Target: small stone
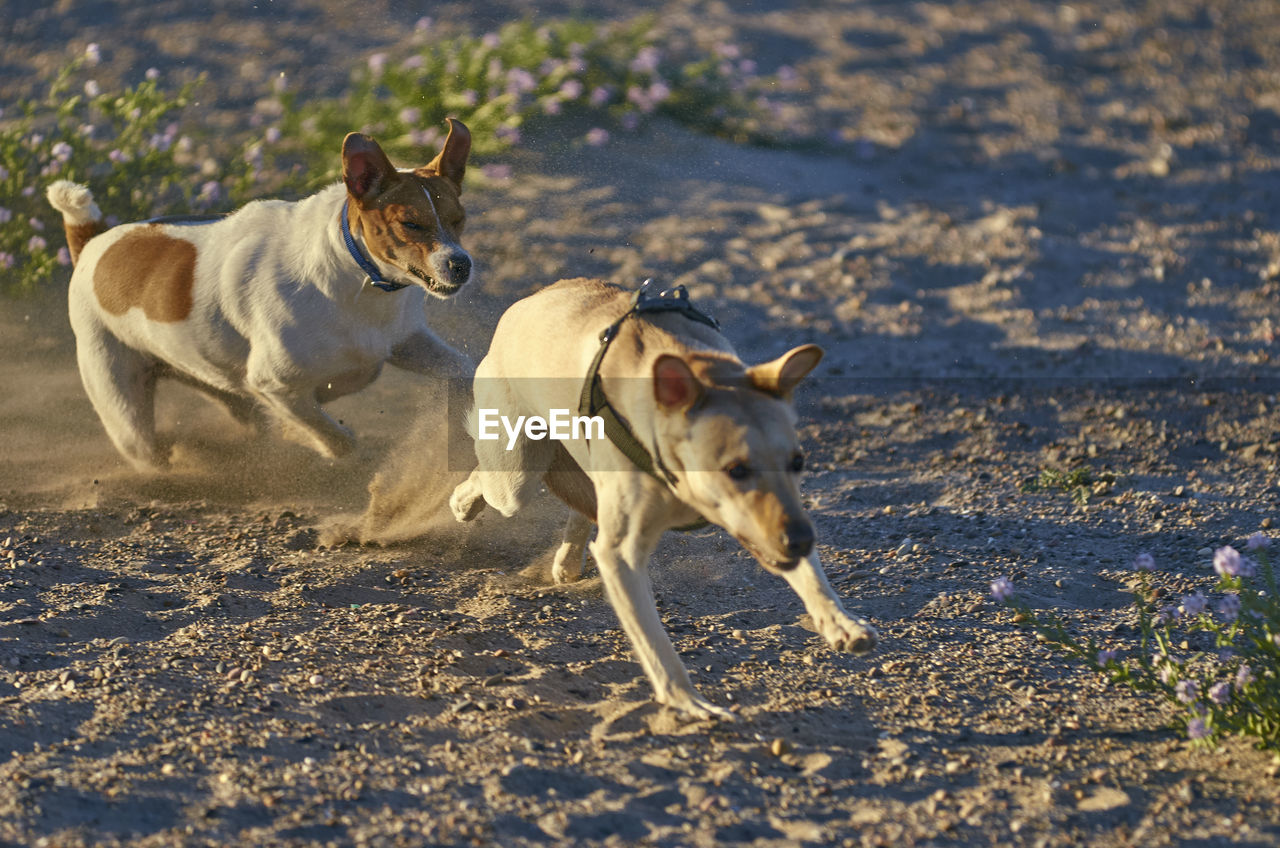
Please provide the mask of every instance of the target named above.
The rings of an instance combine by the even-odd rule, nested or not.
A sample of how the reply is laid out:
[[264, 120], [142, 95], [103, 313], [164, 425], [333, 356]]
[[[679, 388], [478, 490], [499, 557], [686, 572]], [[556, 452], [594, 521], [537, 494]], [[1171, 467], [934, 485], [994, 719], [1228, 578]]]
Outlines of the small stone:
[[791, 744], [782, 738], [776, 738], [770, 743], [769, 750], [772, 755], [776, 757], [781, 757], [793, 750]]
[[319, 686], [324, 684], [326, 679], [322, 674], [314, 673], [307, 679], [309, 683], [314, 686]]

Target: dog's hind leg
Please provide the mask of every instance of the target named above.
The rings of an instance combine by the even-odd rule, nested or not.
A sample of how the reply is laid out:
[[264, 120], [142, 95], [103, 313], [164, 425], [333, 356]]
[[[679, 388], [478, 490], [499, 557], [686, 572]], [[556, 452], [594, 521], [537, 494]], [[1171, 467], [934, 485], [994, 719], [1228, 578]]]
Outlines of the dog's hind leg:
[[587, 545], [594, 525], [597, 508], [594, 486], [590, 478], [561, 444], [557, 444], [555, 455], [543, 479], [549, 490], [572, 508], [564, 528], [562, 542], [555, 555], [552, 568], [552, 576], [555, 583], [573, 582], [580, 578], [583, 571]]
[[575, 510], [571, 510], [563, 530], [562, 543], [556, 551], [552, 567], [552, 577], [556, 584], [576, 581], [582, 577], [588, 541], [595, 523]]
[[77, 359], [84, 388], [109, 437], [119, 452], [138, 470], [153, 471], [167, 466], [167, 458], [156, 445], [154, 403], [157, 366], [152, 358], [128, 347], [95, 323], [86, 327], [82, 322], [77, 328]]
[[878, 633], [866, 619], [851, 617], [832, 588], [821, 566], [816, 550], [793, 568], [781, 574], [800, 598], [813, 620], [815, 628], [833, 649], [862, 655], [872, 650], [877, 645]]
[[255, 429], [259, 427], [263, 420], [263, 409], [250, 398], [222, 390], [168, 366], [161, 366], [157, 373], [159, 377], [170, 379], [198, 390], [217, 402], [241, 425]]

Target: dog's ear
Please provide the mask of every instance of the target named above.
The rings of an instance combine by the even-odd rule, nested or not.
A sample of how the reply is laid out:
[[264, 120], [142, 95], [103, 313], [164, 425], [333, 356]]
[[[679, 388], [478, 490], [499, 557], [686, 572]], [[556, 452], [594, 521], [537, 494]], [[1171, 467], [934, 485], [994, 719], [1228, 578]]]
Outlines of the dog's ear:
[[824, 351], [817, 345], [810, 344], [795, 348], [775, 360], [750, 367], [746, 370], [749, 381], [757, 389], [783, 399], [788, 399], [796, 385], [816, 367], [824, 355]]
[[655, 362], [653, 369], [655, 400], [661, 408], [668, 410], [683, 410], [691, 407], [700, 400], [705, 390], [703, 385], [693, 373], [685, 361], [675, 355], [663, 354]]
[[448, 118], [449, 130], [443, 147], [437, 156], [426, 166], [426, 170], [431, 170], [450, 181], [460, 194], [462, 190], [462, 183], [471, 146], [471, 135], [466, 125], [454, 118]]
[[385, 190], [396, 177], [398, 173], [377, 142], [367, 135], [353, 132], [347, 135], [342, 145], [343, 178], [349, 193], [359, 201], [369, 200]]

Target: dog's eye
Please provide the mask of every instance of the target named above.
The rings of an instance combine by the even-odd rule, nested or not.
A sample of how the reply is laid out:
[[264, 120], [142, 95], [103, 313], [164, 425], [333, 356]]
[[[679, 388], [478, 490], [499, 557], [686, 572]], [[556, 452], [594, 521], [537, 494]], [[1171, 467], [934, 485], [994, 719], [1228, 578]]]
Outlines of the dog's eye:
[[725, 469], [726, 474], [732, 479], [736, 481], [741, 481], [750, 477], [752, 473], [752, 469], [743, 462], [738, 462], [731, 465]]
[[403, 228], [410, 231], [422, 231], [424, 228], [419, 224], [410, 220], [403, 220], [401, 223]]
[[798, 473], [804, 470], [805, 461], [803, 454], [798, 453], [793, 456], [790, 465], [791, 471]]

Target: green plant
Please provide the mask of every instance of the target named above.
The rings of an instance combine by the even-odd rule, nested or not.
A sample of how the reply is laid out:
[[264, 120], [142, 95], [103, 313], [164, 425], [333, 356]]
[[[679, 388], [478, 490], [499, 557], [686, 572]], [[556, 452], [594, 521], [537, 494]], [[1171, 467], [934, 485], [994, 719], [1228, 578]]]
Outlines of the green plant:
[[[697, 127], [745, 138], [753, 108], [742, 94], [751, 75], [737, 66], [696, 52], [684, 57], [659, 47], [652, 20], [643, 18], [621, 25], [604, 25], [572, 20], [537, 26], [529, 22], [512, 23], [485, 35], [433, 39], [397, 63], [384, 53], [376, 53], [354, 74], [351, 89], [339, 99], [308, 99], [296, 92], [281, 93], [284, 135], [309, 164], [311, 185], [323, 184], [338, 176], [334, 152], [345, 134], [355, 128], [371, 133], [393, 155], [412, 162], [440, 142], [445, 117], [457, 117], [471, 128], [474, 153], [485, 158], [519, 144], [522, 130], [531, 122], [570, 113], [616, 122], [623, 129], [635, 129], [647, 115], [662, 112]], [[580, 141], [599, 145], [608, 139], [607, 129], [596, 125]]]
[[1116, 481], [1116, 476], [1109, 472], [1096, 472], [1086, 467], [1080, 467], [1067, 471], [1045, 468], [1037, 476], [1029, 479], [1022, 484], [1023, 491], [1034, 492], [1062, 492], [1070, 495], [1077, 505], [1085, 506], [1092, 496], [1109, 494]]
[[65, 252], [54, 247], [61, 242], [61, 217], [47, 205], [43, 189], [55, 179], [69, 179], [90, 185], [101, 208], [121, 217], [140, 218], [185, 206], [190, 197], [193, 167], [181, 161], [181, 150], [188, 144], [180, 134], [176, 116], [189, 102], [196, 83], [185, 85], [175, 92], [163, 91], [157, 72], [149, 72], [143, 81], [119, 91], [103, 91], [86, 71], [94, 65], [97, 51], [91, 47], [88, 54], [67, 64], [56, 75], [43, 98], [21, 102], [0, 123], [0, 231], [0, 289], [9, 295], [33, 292], [70, 260]]
[[1254, 737], [1262, 747], [1280, 748], [1280, 591], [1267, 551], [1270, 541], [1257, 533], [1247, 543], [1253, 559], [1228, 546], [1216, 550], [1212, 565], [1218, 576], [1216, 607], [1201, 591], [1185, 596], [1176, 604], [1157, 606], [1162, 593], [1152, 585], [1154, 561], [1149, 554], [1140, 554], [1133, 563], [1137, 574], [1133, 605], [1137, 621], [1137, 644], [1127, 648], [1105, 648], [1092, 638], [1081, 640], [1072, 635], [1059, 616], [1036, 613], [1018, 598], [1010, 581], [1003, 577], [991, 584], [993, 598], [1016, 612], [1015, 621], [1034, 630], [1044, 642], [1109, 677], [1112, 682], [1162, 696], [1180, 708], [1179, 719], [1190, 739], [1210, 742], [1226, 734]]

